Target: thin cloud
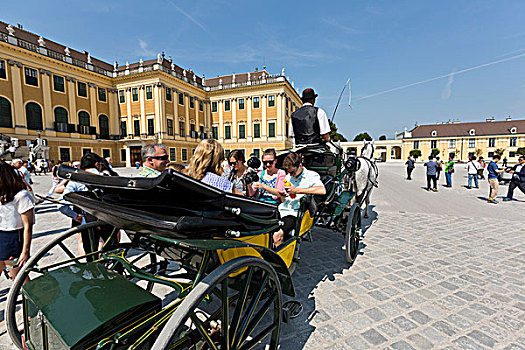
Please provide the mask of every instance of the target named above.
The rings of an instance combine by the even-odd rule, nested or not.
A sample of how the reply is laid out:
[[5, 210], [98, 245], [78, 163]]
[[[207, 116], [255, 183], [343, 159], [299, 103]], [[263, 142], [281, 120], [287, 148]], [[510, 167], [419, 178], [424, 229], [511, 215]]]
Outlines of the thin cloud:
[[156, 55], [152, 50], [148, 48], [148, 43], [145, 41], [141, 39], [139, 39], [139, 48], [140, 46], [139, 54], [147, 57], [151, 57]]
[[467, 68], [456, 72], [443, 75], [432, 78], [427, 79], [417, 82], [401, 86], [361, 97], [355, 100], [356, 101], [364, 100], [391, 92], [400, 90], [437, 80], [445, 78], [450, 77], [450, 75], [456, 75], [483, 68], [493, 65], [509, 61], [515, 60], [520, 58], [525, 57], [525, 53], [523, 54], [517, 55], [510, 57], [490, 62], [472, 67]]
[[449, 76], [444, 92], [443, 90], [442, 98], [446, 100], [450, 98], [451, 94], [451, 88], [454, 81], [454, 78], [455, 74], [453, 71]]
[[211, 34], [203, 25], [192, 16], [174, 3], [173, 1], [169, 0], [168, 0], [168, 4], [169, 2], [175, 9], [189, 20], [195, 24], [203, 30], [209, 34]]
[[517, 53], [525, 51], [525, 48], [521, 48], [521, 49], [514, 50], [509, 52], [504, 53], [500, 55], [496, 56], [496, 58], [504, 57], [507, 56], [517, 54]]
[[324, 17], [320, 20], [325, 23], [335, 27], [349, 34], [358, 34], [362, 32], [354, 28], [341, 24], [333, 18], [328, 18]]

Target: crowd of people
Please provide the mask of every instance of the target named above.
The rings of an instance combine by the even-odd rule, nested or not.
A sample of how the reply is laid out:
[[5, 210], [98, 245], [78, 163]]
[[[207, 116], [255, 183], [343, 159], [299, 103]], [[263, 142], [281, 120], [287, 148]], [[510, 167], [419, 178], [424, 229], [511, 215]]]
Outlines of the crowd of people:
[[[487, 165], [482, 157], [471, 156], [466, 165], [466, 169], [468, 177], [466, 188], [470, 189], [474, 188], [479, 190], [479, 179], [485, 179], [484, 173], [486, 168], [487, 174], [487, 178], [490, 190], [489, 196], [487, 202], [493, 204], [499, 203], [496, 199], [499, 189], [499, 184], [501, 180], [501, 174], [506, 172], [512, 175], [507, 194], [503, 201], [513, 201], [514, 189], [518, 188], [525, 194], [525, 156], [521, 155], [518, 160], [518, 163], [511, 168], [507, 167], [506, 157], [504, 161], [503, 167], [497, 166], [502, 157], [496, 154]], [[451, 155], [446, 163], [441, 161], [439, 157], [435, 157], [430, 155], [424, 165], [426, 167], [427, 191], [438, 192], [437, 183], [440, 173], [444, 168], [446, 183], [444, 187], [452, 188], [452, 178], [455, 171], [454, 167], [455, 165], [454, 159]], [[410, 156], [405, 163], [407, 170], [407, 180], [412, 180], [412, 173], [415, 168], [415, 160]]]

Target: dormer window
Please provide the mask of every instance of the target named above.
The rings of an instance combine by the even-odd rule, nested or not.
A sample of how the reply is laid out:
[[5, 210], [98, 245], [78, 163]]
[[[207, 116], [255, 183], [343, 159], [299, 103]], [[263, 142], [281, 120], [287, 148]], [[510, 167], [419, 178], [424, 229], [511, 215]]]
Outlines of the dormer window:
[[469, 131], [469, 135], [472, 136], [476, 135], [475, 134], [475, 129], [470, 129]]
[[435, 137], [436, 135], [437, 137], [437, 132], [438, 131], [434, 130], [431, 132], [431, 136]]
[[517, 128], [516, 127], [512, 127], [510, 130], [510, 131], [512, 134], [516, 134], [517, 132]]

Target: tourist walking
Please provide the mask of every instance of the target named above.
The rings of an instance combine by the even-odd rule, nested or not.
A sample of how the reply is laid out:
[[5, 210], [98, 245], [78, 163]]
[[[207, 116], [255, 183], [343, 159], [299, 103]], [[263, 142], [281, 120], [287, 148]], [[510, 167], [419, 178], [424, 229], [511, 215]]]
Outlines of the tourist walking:
[[445, 173], [446, 179], [446, 183], [445, 187], [449, 187], [448, 188], [452, 187], [452, 175], [454, 172], [454, 163], [453, 158], [454, 157], [450, 156], [448, 161], [446, 164]]
[[498, 193], [499, 187], [499, 183], [498, 174], [504, 172], [504, 169], [500, 169], [496, 163], [502, 158], [498, 155], [494, 155], [492, 160], [487, 167], [488, 172], [488, 176], [487, 176], [489, 184], [490, 190], [488, 201], [488, 203], [497, 204], [496, 197]]
[[472, 156], [467, 164], [468, 182], [467, 188], [470, 189], [472, 188], [472, 181], [474, 181], [475, 187], [475, 188], [479, 188], [478, 178], [478, 174], [479, 164], [476, 160], [476, 156]]
[[412, 180], [411, 175], [415, 167], [415, 162], [409, 155], [408, 159], [405, 164], [407, 165], [407, 180]]
[[443, 163], [439, 156], [436, 156], [435, 161], [438, 165], [437, 169], [436, 170], [436, 180], [439, 180], [440, 174], [442, 170], [442, 165]]
[[508, 161], [506, 157], [504, 157], [502, 161], [502, 165], [503, 167], [507, 167]]
[[34, 221], [34, 202], [32, 197], [26, 188], [25, 183], [12, 166], [3, 161], [0, 161], [0, 269], [2, 270], [8, 265], [6, 269], [11, 279], [14, 279], [20, 268], [26, 263], [30, 256], [30, 251]]
[[484, 158], [480, 156], [479, 158], [478, 177], [480, 179], [484, 179], [484, 174], [483, 174], [485, 167], [485, 163]]
[[[436, 176], [438, 165], [437, 163], [433, 161], [433, 157], [432, 155], [427, 158], [430, 160], [423, 165], [427, 168], [426, 172], [427, 180], [427, 191], [433, 190], [431, 191], [437, 192], [437, 180]], [[431, 182], [433, 183], [433, 187], [431, 187]]]
[[511, 201], [513, 198], [513, 192], [517, 186], [525, 195], [525, 156], [523, 155], [519, 157], [519, 163], [516, 165], [508, 172], [512, 174], [512, 179], [509, 185], [507, 196], [502, 201]]
[[59, 177], [58, 176], [58, 169], [62, 163], [62, 162], [60, 159], [53, 167], [51, 171], [52, 175], [52, 185], [48, 192], [46, 196], [47, 197], [51, 198], [52, 196], [55, 192], [55, 190], [60, 182], [61, 181]]

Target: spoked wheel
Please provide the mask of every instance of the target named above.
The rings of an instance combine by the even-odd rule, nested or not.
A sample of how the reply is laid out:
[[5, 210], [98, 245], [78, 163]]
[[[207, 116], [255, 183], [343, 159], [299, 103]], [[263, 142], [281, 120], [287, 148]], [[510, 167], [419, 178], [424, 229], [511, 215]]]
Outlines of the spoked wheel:
[[347, 262], [351, 265], [353, 264], [357, 256], [360, 242], [361, 224], [361, 210], [360, 206], [356, 203], [354, 203], [351, 208], [348, 218], [348, 223], [346, 227], [345, 241], [346, 247], [346, 258]]
[[214, 270], [200, 282], [194, 288], [175, 311], [159, 335], [152, 348], [153, 350], [176, 349], [202, 350], [209, 349], [233, 350], [258, 349], [277, 349], [279, 341], [281, 323], [282, 301], [281, 287], [276, 272], [268, 262], [256, 257], [242, 257], [230, 261], [220, 266]]
[[[11, 339], [18, 349], [24, 349], [22, 338], [24, 333], [25, 321], [25, 316], [23, 313], [22, 287], [27, 278], [32, 279], [38, 278], [48, 271], [64, 266], [80, 263], [85, 263], [100, 258], [98, 253], [87, 256], [80, 256], [78, 253], [78, 244], [77, 235], [81, 230], [90, 229], [101, 225], [101, 222], [94, 222], [73, 228], [61, 234], [49, 242], [27, 261], [25, 265], [21, 268], [13, 283], [7, 298], [5, 313], [6, 326]], [[121, 248], [123, 257], [145, 271], [152, 273], [157, 273], [159, 264], [154, 254], [146, 252], [139, 252], [135, 250], [130, 246], [123, 244]], [[116, 272], [132, 280], [132, 276], [127, 276], [126, 272], [123, 268], [119, 267], [120, 264], [113, 261], [103, 261], [107, 268]], [[153, 287], [151, 283], [146, 281], [141, 281], [136, 284], [149, 291]]]

